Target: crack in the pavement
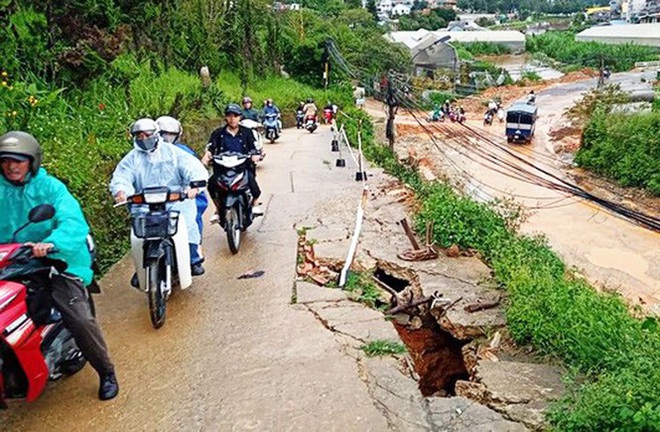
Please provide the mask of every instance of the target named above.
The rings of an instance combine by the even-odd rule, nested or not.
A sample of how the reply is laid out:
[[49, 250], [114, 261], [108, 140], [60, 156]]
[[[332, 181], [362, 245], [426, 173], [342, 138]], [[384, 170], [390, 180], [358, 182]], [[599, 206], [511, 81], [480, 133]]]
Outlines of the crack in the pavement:
[[314, 316], [325, 328], [333, 333], [335, 333], [343, 335], [353, 339], [363, 344], [367, 344], [367, 341], [353, 335], [344, 332], [338, 329], [333, 326], [316, 311], [306, 304], [302, 303], [302, 305], [306, 307]]
[[363, 362], [363, 359], [357, 356], [356, 361], [359, 379], [360, 378], [367, 388], [367, 392], [372, 401], [372, 403], [377, 410], [382, 414], [386, 421], [388, 426], [388, 430], [396, 430], [396, 426], [390, 417], [389, 413], [391, 412], [383, 403], [374, 396], [373, 384], [369, 378], [369, 374], [366, 366]]
[[439, 426], [435, 424], [434, 420], [433, 419], [433, 414], [430, 407], [429, 400], [428, 398], [423, 398], [421, 405], [425, 414], [425, 417], [427, 424], [432, 432], [440, 431], [441, 430]]

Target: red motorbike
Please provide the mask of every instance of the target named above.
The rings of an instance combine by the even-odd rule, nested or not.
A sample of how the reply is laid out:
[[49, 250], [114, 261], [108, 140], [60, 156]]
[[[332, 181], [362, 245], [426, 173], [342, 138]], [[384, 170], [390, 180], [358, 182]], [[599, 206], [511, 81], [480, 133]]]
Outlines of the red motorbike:
[[326, 124], [332, 124], [333, 118], [333, 110], [329, 108], [325, 108], [323, 111], [323, 116], [325, 125]]
[[[63, 272], [67, 265], [62, 261], [49, 258], [35, 258], [32, 253], [32, 247], [13, 242], [9, 244], [0, 244], [0, 409], [7, 409], [6, 399], [24, 398], [29, 402], [36, 400], [45, 388], [47, 381], [75, 374], [83, 368], [86, 362], [68, 329], [63, 324], [60, 313], [51, 306], [50, 290], [45, 289], [47, 280], [52, 271]], [[24, 228], [33, 223], [38, 223], [51, 219], [56, 211], [52, 206], [45, 204], [36, 207], [29, 213], [29, 221], [15, 232], [13, 238]]]

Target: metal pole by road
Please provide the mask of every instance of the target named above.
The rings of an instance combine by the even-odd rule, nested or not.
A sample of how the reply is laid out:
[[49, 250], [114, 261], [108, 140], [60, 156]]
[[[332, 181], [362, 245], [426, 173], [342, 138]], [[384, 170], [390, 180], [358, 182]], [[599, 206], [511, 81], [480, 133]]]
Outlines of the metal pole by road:
[[388, 106], [388, 114], [386, 126], [386, 137], [388, 140], [390, 149], [394, 151], [395, 134], [394, 125], [394, 121], [396, 113], [397, 102], [394, 93], [391, 74], [388, 74], [387, 87], [388, 85], [386, 99], [385, 101]]

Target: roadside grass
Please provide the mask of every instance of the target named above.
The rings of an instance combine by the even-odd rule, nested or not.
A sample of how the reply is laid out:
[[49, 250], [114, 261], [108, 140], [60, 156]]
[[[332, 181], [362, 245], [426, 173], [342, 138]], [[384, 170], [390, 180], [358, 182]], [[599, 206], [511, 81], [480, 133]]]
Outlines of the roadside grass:
[[381, 299], [380, 292], [373, 281], [371, 279], [371, 272], [356, 272], [350, 271], [343, 289], [349, 293], [349, 297], [356, 301], [360, 302], [371, 308], [377, 309], [381, 310], [384, 305]]
[[405, 346], [401, 343], [388, 340], [375, 340], [361, 346], [360, 349], [365, 352], [368, 357], [372, 357], [385, 356], [397, 354], [403, 354], [407, 352]]
[[634, 62], [658, 60], [658, 52], [657, 48], [633, 44], [614, 45], [595, 42], [579, 42], [575, 40], [575, 31], [549, 31], [542, 34], [526, 37], [526, 51], [532, 53], [543, 53], [548, 57], [567, 65], [576, 65], [580, 67], [589, 67], [597, 69], [601, 67], [602, 62], [614, 72], [626, 71], [634, 68]]
[[[618, 294], [597, 292], [583, 280], [574, 276], [542, 237], [533, 237], [517, 234], [511, 227], [489, 204], [476, 202], [458, 194], [445, 184], [424, 182], [414, 170], [399, 163], [394, 153], [385, 147], [374, 143], [373, 133], [366, 115], [357, 111], [349, 113], [353, 118], [362, 118], [362, 140], [366, 157], [406, 183], [415, 190], [421, 207], [415, 218], [417, 230], [421, 232], [429, 220], [434, 222], [434, 241], [444, 247], [457, 243], [461, 248], [477, 248], [492, 269], [496, 283], [508, 293], [506, 316], [511, 335], [518, 344], [530, 344], [538, 353], [560, 359], [573, 373], [569, 394], [553, 405], [547, 414], [552, 426], [559, 430], [660, 430], [660, 341], [660, 333], [656, 319], [633, 316], [622, 298]], [[354, 141], [357, 125], [346, 125], [349, 138]]]

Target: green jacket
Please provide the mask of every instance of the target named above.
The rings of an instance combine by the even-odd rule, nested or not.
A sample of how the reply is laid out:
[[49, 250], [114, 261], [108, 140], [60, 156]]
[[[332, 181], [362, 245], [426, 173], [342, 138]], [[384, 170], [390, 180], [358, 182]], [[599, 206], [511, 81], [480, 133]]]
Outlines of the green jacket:
[[16, 240], [18, 243], [31, 242], [53, 243], [59, 252], [51, 256], [67, 263], [68, 267], [66, 272], [78, 277], [87, 285], [92, 282], [93, 274], [91, 267], [91, 257], [88, 251], [86, 239], [89, 229], [79, 204], [61, 181], [47, 174], [44, 169], [40, 168], [36, 175], [28, 174], [28, 181], [21, 186], [13, 184], [0, 174], [0, 207], [2, 214], [0, 218], [0, 243], [9, 243], [15, 230], [27, 222], [29, 211], [34, 207], [40, 204], [50, 204], [56, 209], [53, 219], [35, 224], [31, 224], [19, 233]]

